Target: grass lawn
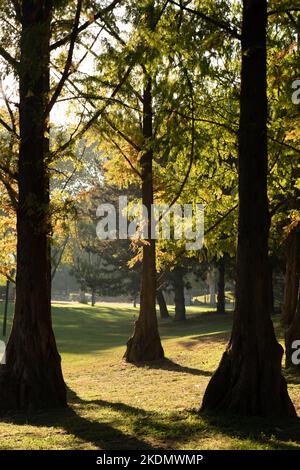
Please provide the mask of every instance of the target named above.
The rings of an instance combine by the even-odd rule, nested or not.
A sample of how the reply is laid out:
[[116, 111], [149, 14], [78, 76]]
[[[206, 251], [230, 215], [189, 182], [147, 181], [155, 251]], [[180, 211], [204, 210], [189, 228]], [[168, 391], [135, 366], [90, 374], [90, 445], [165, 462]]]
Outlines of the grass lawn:
[[[138, 314], [136, 309], [118, 305], [90, 307], [77, 304], [53, 305], [54, 328], [62, 361], [64, 375], [68, 388], [70, 408], [62, 411], [55, 410], [50, 413], [37, 413], [33, 416], [10, 416], [0, 421], [0, 449], [207, 449], [300, 449], [300, 421], [276, 422], [254, 419], [240, 419], [229, 417], [200, 415], [198, 411], [207, 382], [219, 361], [228, 337], [231, 326], [231, 313], [224, 316], [202, 312], [200, 307], [188, 307], [188, 321], [183, 324], [168, 321], [159, 324], [167, 361], [139, 367], [127, 364], [122, 361], [126, 341], [132, 331], [134, 318]], [[300, 415], [300, 377], [288, 376], [290, 394]]]

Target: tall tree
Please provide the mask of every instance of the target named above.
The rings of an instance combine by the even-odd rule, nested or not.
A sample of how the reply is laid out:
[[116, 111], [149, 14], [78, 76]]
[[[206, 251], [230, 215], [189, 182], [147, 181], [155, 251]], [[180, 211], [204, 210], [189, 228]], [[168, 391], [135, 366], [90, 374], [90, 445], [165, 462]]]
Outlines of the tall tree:
[[[5, 24], [4, 41], [0, 48], [0, 56], [5, 62], [5, 70], [13, 71], [19, 82], [19, 120], [15, 122], [10, 101], [5, 100], [12, 123], [11, 127], [1, 118], [0, 125], [19, 139], [18, 165], [18, 201], [7, 186], [6, 188], [17, 203], [17, 281], [15, 314], [11, 335], [7, 346], [6, 363], [0, 370], [0, 389], [1, 407], [13, 409], [30, 409], [66, 405], [66, 390], [62, 375], [61, 366], [52, 329], [51, 318], [51, 262], [50, 258], [51, 216], [49, 175], [56, 157], [62, 153], [83, 136], [104, 110], [99, 108], [89, 121], [82, 126], [78, 125], [75, 132], [62, 143], [57, 138], [53, 149], [49, 149], [50, 112], [63, 91], [72, 74], [76, 74], [86, 54], [73, 66], [73, 59], [78, 35], [86, 31], [90, 24], [102, 19], [102, 15], [109, 14], [121, 0], [114, 0], [108, 5], [100, 10], [86, 16], [87, 21], [80, 24], [83, 0], [68, 2], [68, 9], [64, 0], [21, 0], [9, 2], [1, 2], [1, 11], [10, 19]], [[60, 77], [51, 90], [49, 73], [50, 67], [50, 52], [58, 50], [68, 44], [66, 59], [61, 61], [61, 53], [52, 58], [51, 64]], [[90, 9], [98, 8], [97, 2], [89, 2]], [[16, 57], [10, 54], [13, 48], [17, 49]], [[114, 90], [116, 94], [121, 85]], [[65, 21], [60, 20], [65, 15]]]
[[14, 321], [6, 352], [6, 364], [0, 368], [0, 390], [1, 408], [18, 409], [33, 409], [66, 405], [66, 389], [62, 375], [60, 359], [57, 349], [51, 323], [51, 297], [50, 293], [51, 279], [49, 236], [50, 231], [49, 210], [49, 178], [46, 161], [49, 150], [48, 129], [48, 98], [50, 89], [49, 74], [50, 52], [50, 29], [53, 5], [51, 0], [36, 1], [27, 0], [20, 3], [20, 8], [16, 13], [21, 24], [19, 77], [20, 109], [20, 137], [18, 167], [18, 179], [19, 201], [17, 213], [17, 256], [16, 301]]
[[161, 319], [169, 319], [170, 317], [168, 310], [168, 309], [164, 295], [163, 290], [161, 289], [157, 289], [157, 295], [156, 293], [157, 301], [159, 306], [160, 316]]
[[186, 319], [185, 297], [184, 292], [184, 270], [180, 265], [175, 267], [172, 273], [172, 276], [174, 291], [175, 313], [174, 320], [179, 321], [185, 321]]
[[269, 218], [267, 192], [267, 108], [266, 75], [266, 46], [267, 0], [243, 0], [242, 42], [241, 94], [240, 103], [239, 148], [239, 216], [237, 262], [237, 302], [231, 338], [218, 368], [208, 385], [203, 399], [202, 410], [223, 410], [246, 415], [274, 415], [291, 416], [295, 415], [295, 410], [289, 397], [286, 384], [281, 372], [282, 348], [277, 342], [269, 312], [268, 299], [268, 246]]
[[[147, 239], [143, 246], [143, 255], [139, 318], [136, 323], [133, 335], [129, 340], [127, 344], [127, 349], [124, 357], [129, 362], [135, 362], [157, 360], [164, 357], [164, 353], [161, 343], [158, 328], [156, 313], [156, 267], [155, 240], [151, 234], [153, 194], [153, 150], [151, 147], [151, 142], [153, 138], [152, 117], [152, 80], [146, 73], [145, 80], [144, 97], [143, 121], [144, 151], [140, 161], [142, 172], [142, 202], [147, 211], [147, 218], [145, 222], [147, 225]], [[152, 4], [150, 8], [152, 11]]]
[[225, 312], [225, 259], [226, 255], [224, 254], [218, 261], [218, 275], [217, 296], [217, 313], [222, 314], [226, 313]]
[[296, 365], [292, 363], [293, 346], [293, 342], [300, 339], [300, 226], [299, 222], [293, 223], [293, 225], [287, 239], [286, 258], [286, 265], [285, 286], [283, 310], [283, 322], [285, 329], [286, 363], [286, 367], [292, 367]]
[[[133, 336], [129, 339], [124, 357], [129, 362], [137, 362], [158, 360], [164, 357], [164, 353], [159, 335], [156, 311], [156, 245], [151, 230], [152, 220], [153, 216], [152, 212], [153, 198], [153, 140], [154, 136], [153, 127], [153, 107], [152, 84], [152, 71], [143, 66], [143, 77], [144, 81], [143, 98], [143, 121], [142, 125], [143, 139], [143, 146], [142, 155], [140, 161], [142, 185], [142, 203], [147, 211], [146, 220], [143, 221], [146, 225], [147, 239], [143, 245], [143, 256], [140, 301], [140, 313], [135, 325]], [[156, 26], [155, 3], [153, 0], [148, 0], [145, 4], [145, 23], [147, 28], [153, 32]]]

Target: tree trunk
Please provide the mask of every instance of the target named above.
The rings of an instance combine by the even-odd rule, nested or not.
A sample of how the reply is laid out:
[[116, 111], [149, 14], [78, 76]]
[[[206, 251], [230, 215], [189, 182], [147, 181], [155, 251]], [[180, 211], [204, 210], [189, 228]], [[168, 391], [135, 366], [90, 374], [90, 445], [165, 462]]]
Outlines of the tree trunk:
[[159, 303], [160, 317], [162, 319], [166, 319], [170, 318], [170, 317], [165, 299], [163, 293], [164, 292], [160, 289], [158, 289], [156, 294], [158, 305]]
[[180, 267], [176, 267], [173, 272], [173, 280], [175, 299], [174, 297], [175, 305], [175, 313], [174, 320], [177, 321], [185, 321], [186, 319], [185, 299], [184, 292], [184, 272], [182, 268]]
[[269, 257], [268, 262], [268, 299], [269, 311], [270, 315], [274, 315], [275, 311], [274, 303], [274, 299], [273, 280], [273, 268], [271, 259]]
[[96, 294], [95, 290], [92, 290], [91, 297], [91, 305], [94, 307], [96, 303]]
[[202, 410], [223, 411], [244, 415], [264, 416], [268, 415], [287, 416], [295, 416], [295, 410], [288, 394], [286, 383], [281, 373], [281, 364], [283, 351], [276, 339], [268, 307], [268, 244], [269, 218], [267, 192], [267, 106], [266, 79], [266, 42], [267, 4], [266, 0], [243, 0], [241, 92], [240, 126], [239, 131], [239, 216], [237, 262], [237, 304], [232, 333], [230, 341], [220, 363], [207, 388], [203, 399]]
[[218, 282], [217, 303], [217, 313], [221, 314], [225, 314], [225, 255], [223, 255], [218, 264]]
[[39, 1], [28, 0], [22, 2], [22, 21], [20, 71], [20, 142], [18, 172], [19, 192], [19, 202], [17, 214], [17, 267], [15, 312], [13, 325], [6, 352], [6, 365], [1, 366], [0, 379], [0, 408], [14, 410], [33, 410], [66, 405], [66, 388], [63, 380], [60, 357], [57, 351], [51, 320], [51, 269], [49, 235], [50, 231], [49, 210], [49, 179], [45, 159], [49, 147], [46, 111], [49, 91], [49, 51], [52, 2], [47, 0]]
[[[286, 367], [288, 368], [290, 367], [297, 368], [298, 372], [300, 372], [300, 364], [293, 362], [293, 354], [295, 350], [293, 346], [294, 342], [299, 342], [300, 336], [300, 279], [298, 283], [297, 302], [293, 320], [289, 327], [286, 330], [285, 335], [286, 357]], [[299, 348], [299, 345], [296, 346]]]
[[69, 234], [66, 236], [61, 249], [59, 250], [58, 251], [56, 256], [54, 258], [51, 253], [51, 257], [52, 261], [51, 272], [51, 280], [52, 282], [56, 274], [58, 268], [62, 260], [63, 255], [65, 251], [70, 238], [70, 236]]
[[[285, 338], [286, 354], [285, 359], [286, 367], [293, 367], [296, 365], [292, 363], [292, 358], [293, 350], [292, 345], [294, 341], [300, 339], [300, 301], [299, 297], [300, 281], [300, 225], [298, 224], [290, 233], [287, 240], [286, 261], [285, 290], [284, 294], [283, 315], [283, 322], [285, 330]], [[296, 366], [300, 369], [300, 365]]]
[[207, 281], [209, 289], [209, 303], [211, 307], [215, 307], [216, 305], [215, 297], [216, 295], [216, 286], [215, 273], [215, 269], [214, 267], [210, 267], [210, 268], [207, 275]]
[[83, 304], [88, 304], [87, 298], [84, 290], [81, 289], [79, 293], [79, 302]]
[[152, 123], [152, 85], [151, 78], [145, 73], [144, 103], [143, 116], [143, 134], [146, 148], [141, 158], [142, 178], [142, 200], [143, 204], [147, 209], [147, 227], [148, 237], [143, 246], [142, 280], [141, 284], [140, 307], [139, 319], [136, 322], [133, 336], [129, 339], [124, 357], [126, 361], [134, 363], [158, 360], [164, 357], [164, 353], [160, 339], [156, 314], [156, 263], [155, 240], [151, 238], [151, 229], [153, 194], [153, 175], [152, 171], [153, 151], [149, 144], [153, 138]]

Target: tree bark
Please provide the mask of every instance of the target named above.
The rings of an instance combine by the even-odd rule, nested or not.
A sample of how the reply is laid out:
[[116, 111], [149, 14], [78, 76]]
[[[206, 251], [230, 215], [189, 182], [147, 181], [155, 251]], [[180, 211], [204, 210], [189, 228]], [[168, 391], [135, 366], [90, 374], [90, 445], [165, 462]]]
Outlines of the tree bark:
[[270, 315], [274, 315], [275, 311], [274, 300], [273, 279], [273, 268], [271, 259], [269, 257], [268, 262], [268, 302]]
[[218, 266], [218, 283], [217, 302], [217, 313], [221, 314], [225, 314], [225, 256], [224, 254], [220, 260], [219, 259]]
[[88, 304], [87, 298], [85, 292], [86, 291], [81, 289], [79, 293], [79, 302], [83, 304]]
[[124, 357], [127, 362], [137, 363], [158, 360], [164, 358], [164, 353], [160, 339], [156, 314], [156, 263], [155, 240], [151, 238], [152, 205], [153, 203], [153, 174], [152, 170], [153, 156], [153, 150], [151, 147], [151, 141], [153, 137], [152, 120], [152, 83], [151, 78], [145, 73], [145, 80], [143, 114], [143, 134], [145, 145], [145, 149], [141, 158], [142, 178], [142, 200], [143, 204], [147, 209], [147, 227], [148, 237], [143, 246], [143, 255], [139, 318], [136, 322], [133, 336], [129, 339]]
[[285, 335], [286, 359], [286, 368], [292, 367], [296, 369], [300, 373], [300, 364], [293, 363], [292, 357], [295, 350], [293, 346], [294, 341], [299, 341], [300, 337], [300, 279], [298, 283], [297, 302], [293, 320], [290, 325], [286, 330]]
[[[284, 293], [283, 314], [283, 323], [285, 330], [285, 342], [286, 352], [285, 359], [286, 367], [296, 367], [292, 362], [293, 347], [292, 346], [293, 342], [300, 339], [300, 276], [300, 225], [298, 224], [290, 233], [287, 240], [286, 261], [285, 289]], [[296, 366], [300, 371], [300, 365]]]
[[162, 319], [166, 319], [170, 318], [170, 317], [165, 299], [163, 293], [164, 292], [160, 289], [158, 289], [156, 294], [158, 305], [159, 303], [160, 317]]
[[215, 270], [214, 266], [211, 266], [209, 269], [207, 276], [207, 281], [209, 289], [209, 303], [211, 307], [215, 307], [216, 305], [215, 296], [216, 298], [216, 289]]
[[96, 301], [96, 294], [95, 290], [92, 290], [91, 295], [91, 304], [94, 308]]
[[207, 388], [203, 399], [202, 410], [223, 411], [244, 415], [268, 416], [296, 416], [295, 410], [287, 392], [287, 385], [281, 373], [281, 364], [283, 351], [276, 339], [268, 307], [268, 247], [269, 217], [267, 193], [267, 104], [266, 81], [266, 46], [267, 2], [263, 0], [243, 0], [242, 42], [241, 99], [239, 137], [239, 211], [237, 265], [237, 304], [230, 341], [218, 367]]
[[49, 177], [45, 159], [49, 150], [48, 129], [48, 119], [44, 112], [47, 108], [49, 89], [49, 60], [50, 26], [52, 7], [52, 2], [47, 0], [40, 1], [28, 0], [22, 2], [22, 20], [20, 71], [20, 142], [18, 172], [19, 194], [19, 203], [17, 213], [17, 267], [15, 312], [13, 325], [6, 352], [6, 364], [1, 366], [0, 379], [0, 409], [27, 410], [41, 409], [66, 405], [66, 389], [62, 374], [60, 357], [57, 351], [51, 320], [51, 269], [49, 235], [50, 231], [49, 210]]
[[173, 280], [175, 299], [174, 297], [175, 305], [175, 312], [174, 321], [185, 321], [186, 319], [185, 299], [184, 292], [184, 272], [182, 268], [178, 266], [174, 269], [173, 274]]

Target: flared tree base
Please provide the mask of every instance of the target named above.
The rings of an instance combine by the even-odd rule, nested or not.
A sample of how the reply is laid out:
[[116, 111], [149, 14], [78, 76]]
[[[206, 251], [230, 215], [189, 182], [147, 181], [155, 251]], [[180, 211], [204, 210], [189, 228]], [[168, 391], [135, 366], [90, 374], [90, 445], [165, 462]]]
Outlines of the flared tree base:
[[28, 347], [27, 354], [22, 354], [22, 352], [10, 344], [8, 345], [7, 358], [7, 363], [0, 366], [0, 411], [2, 414], [8, 411], [13, 412], [29, 412], [67, 406], [67, 398], [66, 387], [62, 375], [60, 357], [53, 342], [45, 356], [45, 349], [39, 348], [32, 342]]
[[243, 356], [242, 351], [234, 353], [229, 349], [224, 353], [219, 366], [217, 370], [212, 377], [209, 383], [204, 396], [201, 411], [230, 413], [245, 416], [257, 416], [264, 417], [268, 416], [281, 417], [296, 417], [296, 411], [289, 397], [285, 380], [281, 374], [281, 365], [282, 349], [280, 345], [276, 343], [276, 350], [270, 351], [270, 355], [263, 362], [257, 360], [254, 355]]
[[124, 359], [128, 362], [133, 363], [139, 363], [156, 361], [160, 360], [164, 358], [164, 351], [162, 347], [159, 335], [150, 331], [149, 334], [141, 328], [137, 322], [133, 336], [129, 339], [127, 343], [127, 347], [126, 351], [124, 355]]
[[291, 326], [287, 330], [285, 336], [285, 350], [286, 348], [285, 357], [285, 364], [286, 368], [292, 368], [296, 372], [300, 374], [300, 365], [299, 358], [300, 360], [299, 348], [295, 348], [293, 344], [298, 344], [300, 337], [300, 309]]

